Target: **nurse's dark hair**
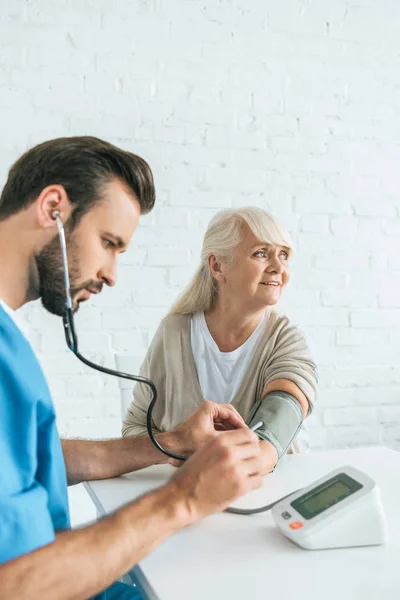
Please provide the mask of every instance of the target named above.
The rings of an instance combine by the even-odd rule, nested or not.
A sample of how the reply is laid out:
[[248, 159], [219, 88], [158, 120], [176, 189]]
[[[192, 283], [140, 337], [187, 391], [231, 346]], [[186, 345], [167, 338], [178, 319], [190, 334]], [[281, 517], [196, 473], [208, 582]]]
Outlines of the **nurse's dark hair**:
[[54, 184], [62, 185], [66, 191], [70, 201], [74, 207], [70, 225], [74, 228], [83, 215], [102, 199], [104, 186], [109, 182], [116, 179], [120, 180], [127, 190], [135, 196], [140, 204], [142, 214], [146, 214], [153, 208], [155, 200], [155, 191], [153, 177], [150, 167], [144, 159], [128, 151], [123, 150], [99, 138], [88, 136], [58, 138], [44, 142], [30, 149], [15, 162], [10, 169], [7, 180], [0, 197], [0, 221], [5, 219], [27, 208], [40, 194], [45, 187]]

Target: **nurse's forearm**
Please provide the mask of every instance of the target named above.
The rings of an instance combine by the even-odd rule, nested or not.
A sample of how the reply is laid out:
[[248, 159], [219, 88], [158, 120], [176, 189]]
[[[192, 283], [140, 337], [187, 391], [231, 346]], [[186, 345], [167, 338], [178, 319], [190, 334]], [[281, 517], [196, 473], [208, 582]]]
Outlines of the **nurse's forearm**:
[[0, 600], [55, 600], [84, 600], [108, 587], [168, 537], [189, 523], [190, 515], [181, 492], [175, 484], [171, 483], [147, 495], [113, 515], [96, 524], [79, 530], [64, 532], [58, 535], [56, 541], [40, 549], [0, 565]]
[[[62, 445], [69, 486], [87, 480], [111, 478], [155, 464], [166, 463], [168, 459], [152, 443], [147, 435], [146, 436], [132, 437], [103, 441], [66, 439], [62, 440]], [[179, 453], [179, 444], [175, 432], [165, 432], [156, 436], [162, 445], [168, 449]]]

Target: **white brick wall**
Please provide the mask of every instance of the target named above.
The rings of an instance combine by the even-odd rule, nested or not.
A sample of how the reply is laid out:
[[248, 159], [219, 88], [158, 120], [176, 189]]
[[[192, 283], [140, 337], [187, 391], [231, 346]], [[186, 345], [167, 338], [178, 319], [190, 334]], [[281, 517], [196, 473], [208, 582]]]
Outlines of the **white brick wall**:
[[[200, 1], [120, 0], [112, 5], [104, 0], [3, 0], [0, 21], [0, 175], [2, 182], [11, 163], [25, 148], [50, 137], [78, 134], [98, 135], [144, 156], [154, 169], [158, 198], [154, 213], [144, 219], [129, 251], [121, 260], [118, 285], [80, 310], [77, 321], [82, 350], [91, 358], [113, 366], [115, 352], [136, 355], [136, 369], [160, 320], [197, 265], [202, 235], [211, 216], [222, 207], [256, 204], [273, 211], [291, 231], [298, 250], [293, 263], [293, 278], [283, 303], [290, 316], [308, 332], [320, 370], [319, 407], [308, 423], [311, 447], [337, 447], [381, 443], [400, 448], [400, 114], [399, 3], [394, 0], [322, 0], [306, 2], [298, 0], [204, 0]], [[95, 437], [117, 435], [121, 424], [118, 383], [88, 370], [65, 350], [61, 323], [36, 305], [24, 309], [34, 345], [47, 374], [57, 407], [61, 431], [68, 435]]]

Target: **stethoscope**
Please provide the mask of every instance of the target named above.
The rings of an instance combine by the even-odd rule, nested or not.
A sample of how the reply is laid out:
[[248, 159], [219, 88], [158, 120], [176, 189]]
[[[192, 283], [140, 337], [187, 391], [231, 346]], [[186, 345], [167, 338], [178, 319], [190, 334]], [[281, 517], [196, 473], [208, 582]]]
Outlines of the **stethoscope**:
[[[147, 431], [150, 439], [157, 449], [167, 456], [171, 458], [183, 461], [187, 460], [187, 457], [175, 454], [167, 450], [158, 442], [153, 433], [152, 428], [152, 414], [157, 398], [157, 391], [153, 382], [149, 379], [142, 376], [134, 375], [104, 367], [90, 361], [79, 352], [77, 336], [74, 323], [70, 286], [66, 244], [64, 227], [58, 210], [52, 212], [52, 217], [56, 220], [60, 242], [65, 290], [65, 311], [62, 318], [67, 346], [75, 355], [79, 360], [89, 367], [100, 372], [113, 376], [137, 382], [143, 383], [149, 386], [151, 393], [151, 400], [147, 412], [146, 421]], [[269, 511], [279, 502], [294, 492], [291, 493], [279, 499], [268, 505], [254, 509], [226, 508], [224, 512], [242, 515], [251, 515]]]
[[187, 457], [176, 454], [165, 449], [158, 441], [155, 437], [152, 430], [152, 412], [157, 399], [157, 391], [153, 382], [149, 379], [144, 377], [110, 369], [94, 363], [86, 358], [79, 352], [78, 345], [78, 340], [75, 328], [70, 288], [68, 264], [65, 234], [63, 225], [59, 211], [54, 211], [51, 216], [56, 220], [60, 242], [65, 290], [65, 311], [63, 317], [63, 322], [64, 330], [67, 346], [81, 362], [93, 369], [112, 376], [146, 384], [150, 388], [151, 394], [151, 400], [147, 412], [147, 429], [149, 437], [158, 450], [168, 457], [184, 461]]

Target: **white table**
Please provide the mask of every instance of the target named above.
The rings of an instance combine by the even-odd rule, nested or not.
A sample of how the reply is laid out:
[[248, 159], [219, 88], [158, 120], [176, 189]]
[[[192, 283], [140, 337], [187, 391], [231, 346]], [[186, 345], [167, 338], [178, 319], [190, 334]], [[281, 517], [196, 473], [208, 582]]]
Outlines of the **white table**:
[[[149, 556], [133, 571], [139, 585], [149, 598], [161, 600], [249, 600], [253, 599], [284, 600], [398, 600], [400, 596], [400, 453], [383, 447], [309, 453], [286, 456], [273, 474], [266, 476], [263, 487], [236, 502], [235, 506], [254, 507], [266, 504], [312, 482], [337, 467], [348, 465], [361, 469], [374, 478], [380, 487], [389, 527], [389, 542], [383, 546], [321, 551], [306, 551], [295, 546], [278, 531], [269, 512], [251, 517], [226, 514], [214, 515], [195, 525], [183, 530], [165, 542]], [[100, 514], [106, 514], [144, 493], [163, 484], [175, 469], [169, 466], [155, 466], [118, 478], [87, 483], [86, 487]]]

